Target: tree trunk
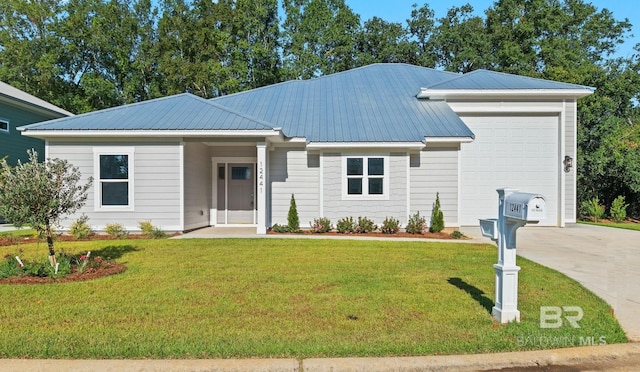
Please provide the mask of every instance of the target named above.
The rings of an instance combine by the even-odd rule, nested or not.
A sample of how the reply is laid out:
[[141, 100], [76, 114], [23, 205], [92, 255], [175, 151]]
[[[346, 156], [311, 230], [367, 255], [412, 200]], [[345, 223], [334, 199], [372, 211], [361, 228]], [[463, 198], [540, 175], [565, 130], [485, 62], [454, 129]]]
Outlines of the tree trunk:
[[45, 234], [48, 248], [49, 252], [49, 259], [50, 263], [54, 268], [56, 264], [56, 262], [53, 238], [50, 224], [46, 223], [48, 224], [45, 224]]

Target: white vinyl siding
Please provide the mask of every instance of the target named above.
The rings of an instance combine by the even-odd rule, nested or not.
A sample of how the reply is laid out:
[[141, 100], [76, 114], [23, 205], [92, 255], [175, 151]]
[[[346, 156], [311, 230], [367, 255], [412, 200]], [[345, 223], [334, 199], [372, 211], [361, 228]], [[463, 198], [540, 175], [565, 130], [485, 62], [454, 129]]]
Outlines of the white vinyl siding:
[[211, 203], [212, 178], [211, 173], [212, 169], [211, 165], [210, 148], [202, 143], [188, 142], [184, 145], [184, 218], [184, 230], [189, 230], [209, 225], [209, 215]]
[[428, 145], [426, 149], [417, 154], [411, 154], [410, 169], [410, 199], [411, 203], [410, 214], [412, 215], [418, 212], [427, 219], [428, 224], [436, 197], [438, 192], [446, 227], [459, 226], [458, 217], [458, 164], [459, 154], [458, 145], [443, 145]]
[[506, 187], [515, 188], [521, 191], [541, 194], [545, 197], [548, 208], [546, 220], [539, 222], [542, 226], [558, 226], [559, 155], [559, 115], [539, 115], [515, 115], [503, 116], [493, 115], [461, 116], [463, 120], [476, 135], [474, 142], [462, 145], [461, 192], [461, 225], [478, 225], [478, 218], [492, 218], [497, 216], [498, 201], [496, 189]]
[[267, 201], [271, 208], [270, 218], [267, 218], [267, 224], [271, 226], [275, 224], [287, 224], [287, 217], [292, 193], [295, 198], [301, 227], [308, 227], [310, 222], [314, 219], [320, 217], [319, 198], [320, 192], [319, 188], [320, 178], [319, 158], [317, 154], [309, 154], [303, 149], [282, 147], [268, 152], [269, 171], [268, 176], [270, 181], [268, 190]]
[[577, 102], [572, 100], [566, 102], [565, 117], [565, 152], [560, 154], [562, 159], [566, 155], [571, 156], [573, 160], [573, 167], [570, 172], [564, 173], [565, 181], [565, 222], [572, 223], [576, 223], [577, 213], [576, 205], [577, 201], [576, 169], [577, 159], [576, 149], [577, 145], [577, 111]]
[[[123, 147], [135, 147], [133, 163], [134, 184], [133, 197], [135, 201], [134, 209], [130, 211], [96, 211], [94, 207], [96, 195], [93, 186], [89, 191], [87, 200], [83, 208], [74, 215], [62, 221], [63, 228], [68, 228], [72, 222], [83, 214], [89, 216], [89, 224], [98, 231], [103, 231], [105, 226], [110, 223], [121, 223], [128, 231], [138, 231], [138, 222], [149, 220], [156, 226], [168, 231], [174, 231], [183, 230], [180, 221], [180, 174], [181, 170], [180, 157], [180, 143], [156, 143], [132, 142]], [[47, 157], [65, 159], [78, 168], [82, 175], [81, 182], [86, 182], [90, 176], [94, 176], [94, 148], [121, 146], [113, 143], [92, 143], [82, 144], [70, 142], [60, 142], [48, 141], [47, 146]]]
[[[404, 226], [406, 222], [407, 210], [407, 155], [403, 153], [393, 153], [389, 154], [358, 152], [348, 153], [325, 153], [321, 155], [323, 189], [322, 194], [324, 216], [330, 219], [334, 225], [339, 219], [351, 216], [355, 218], [360, 216], [370, 218], [380, 225], [387, 216], [399, 219]], [[344, 200], [343, 195], [343, 184], [346, 176], [343, 166], [344, 157], [388, 157], [388, 161], [385, 165], [385, 176], [388, 180], [387, 194], [388, 198], [372, 200], [368, 199]]]

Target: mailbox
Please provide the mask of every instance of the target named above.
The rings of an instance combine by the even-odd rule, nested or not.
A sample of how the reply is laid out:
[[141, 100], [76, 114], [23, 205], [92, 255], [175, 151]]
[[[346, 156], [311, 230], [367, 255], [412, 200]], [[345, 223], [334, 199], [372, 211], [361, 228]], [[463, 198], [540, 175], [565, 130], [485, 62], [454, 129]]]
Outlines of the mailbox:
[[530, 223], [536, 223], [546, 218], [546, 201], [542, 195], [529, 193], [514, 192], [507, 195], [504, 200], [504, 216], [512, 219], [529, 222]]

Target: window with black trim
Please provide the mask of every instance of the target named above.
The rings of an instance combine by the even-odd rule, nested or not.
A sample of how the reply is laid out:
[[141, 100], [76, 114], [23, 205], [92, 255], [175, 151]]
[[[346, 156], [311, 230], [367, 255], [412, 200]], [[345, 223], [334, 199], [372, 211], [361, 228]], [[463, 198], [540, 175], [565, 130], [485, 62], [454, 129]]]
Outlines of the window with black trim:
[[346, 196], [380, 196], [385, 195], [386, 190], [385, 179], [385, 158], [377, 156], [347, 157], [345, 166], [346, 174]]
[[9, 132], [9, 122], [5, 120], [0, 119], [0, 132]]

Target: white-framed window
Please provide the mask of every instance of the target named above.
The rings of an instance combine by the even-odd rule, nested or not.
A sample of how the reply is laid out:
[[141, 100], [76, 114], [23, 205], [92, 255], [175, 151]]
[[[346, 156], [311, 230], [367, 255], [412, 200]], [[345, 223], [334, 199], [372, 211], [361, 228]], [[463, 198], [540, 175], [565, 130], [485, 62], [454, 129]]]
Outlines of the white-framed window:
[[135, 152], [133, 147], [96, 147], [94, 150], [94, 184], [95, 206], [95, 210], [116, 211], [134, 210], [134, 179], [133, 175], [134, 165], [134, 154]]
[[388, 199], [389, 192], [388, 167], [388, 156], [343, 156], [343, 199], [362, 199], [367, 200], [384, 199]]
[[0, 133], [9, 133], [10, 129], [8, 120], [2, 119], [0, 117]]

